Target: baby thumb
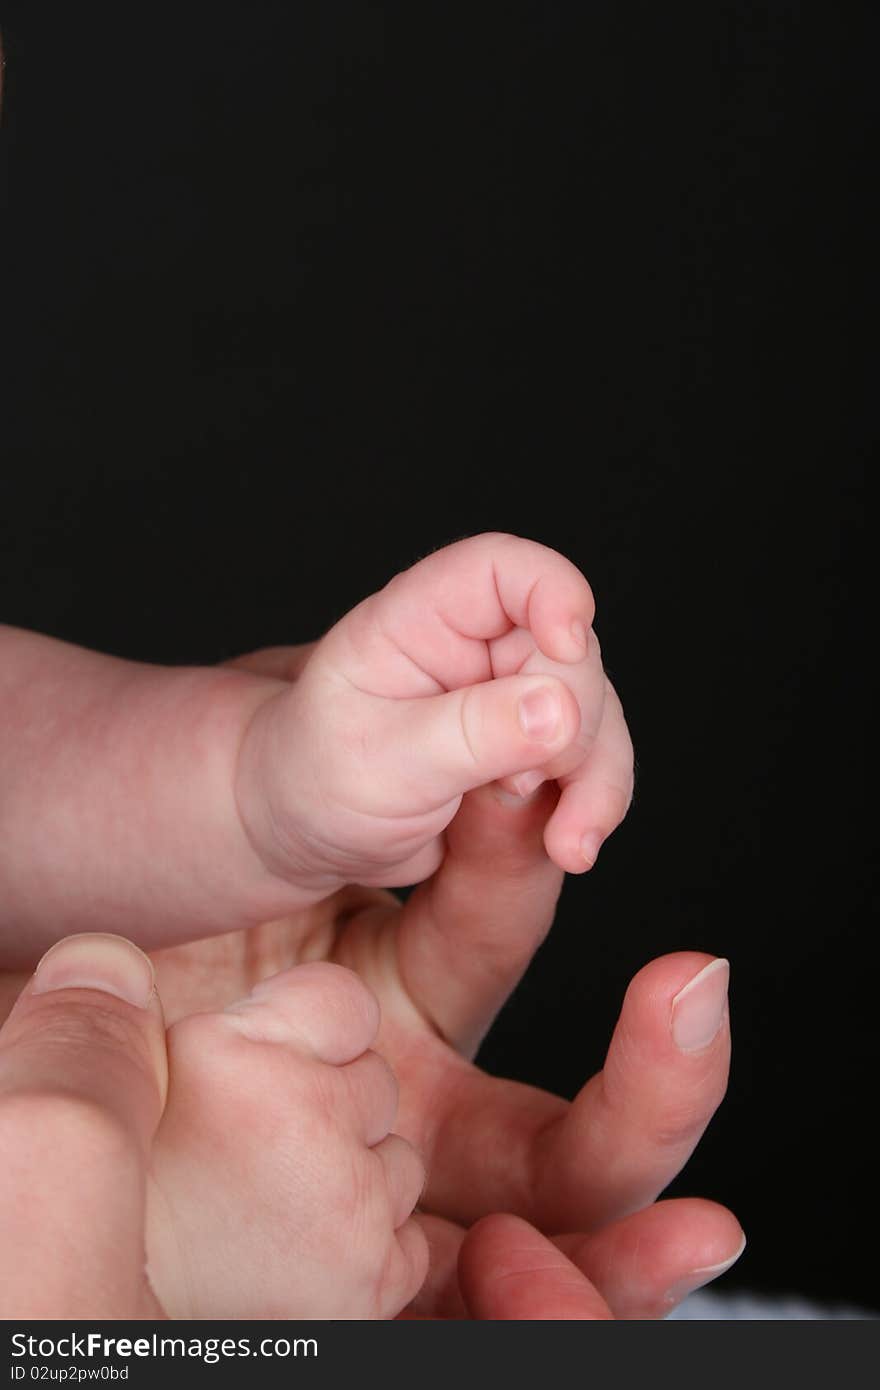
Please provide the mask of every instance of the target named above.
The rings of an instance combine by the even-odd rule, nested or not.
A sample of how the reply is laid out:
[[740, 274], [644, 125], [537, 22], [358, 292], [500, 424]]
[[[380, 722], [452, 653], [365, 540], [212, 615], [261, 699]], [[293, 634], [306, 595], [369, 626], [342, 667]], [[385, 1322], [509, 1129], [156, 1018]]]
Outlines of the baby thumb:
[[577, 738], [581, 716], [574, 696], [563, 682], [550, 676], [515, 675], [491, 680], [444, 694], [395, 702], [379, 757], [389, 784], [411, 790], [412, 798], [440, 804], [495, 780], [542, 767], [562, 752]]

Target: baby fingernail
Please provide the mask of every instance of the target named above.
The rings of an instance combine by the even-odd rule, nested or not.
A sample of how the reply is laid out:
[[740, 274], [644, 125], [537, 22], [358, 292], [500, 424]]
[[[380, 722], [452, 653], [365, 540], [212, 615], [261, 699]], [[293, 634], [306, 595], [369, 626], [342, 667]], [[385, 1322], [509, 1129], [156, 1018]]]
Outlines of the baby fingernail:
[[592, 831], [586, 833], [581, 840], [581, 852], [588, 865], [592, 867], [596, 860], [601, 847], [604, 841], [604, 837], [598, 832]]
[[535, 770], [513, 776], [508, 779], [511, 790], [521, 799], [529, 796], [541, 786], [546, 779], [542, 773]]
[[588, 644], [588, 630], [586, 624], [580, 620], [575, 620], [571, 626], [571, 634], [577, 645], [581, 647], [586, 652]]
[[561, 721], [561, 706], [557, 695], [547, 687], [528, 692], [521, 698], [519, 706], [519, 719], [522, 730], [528, 738], [537, 741], [548, 742], [555, 738], [558, 733]]
[[69, 937], [51, 947], [42, 958], [36, 969], [31, 991], [35, 995], [71, 988], [96, 990], [122, 999], [136, 1007], [145, 1008], [151, 999], [155, 984], [155, 976], [152, 964], [147, 956], [125, 938], [108, 934], [87, 933]]
[[[520, 781], [520, 777], [508, 777], [493, 784], [493, 791], [498, 801], [503, 805], [520, 809], [533, 800], [534, 794], [538, 787], [543, 785], [546, 780], [542, 775], [541, 780], [526, 793], [515, 789]], [[530, 776], [534, 774], [521, 774], [522, 777]]]
[[728, 992], [729, 974], [729, 962], [722, 957], [709, 963], [672, 1000], [672, 1035], [677, 1048], [686, 1053], [698, 1051], [710, 1044], [717, 1034], [723, 1019]]
[[676, 1306], [691, 1293], [711, 1282], [731, 1268], [741, 1256], [746, 1246], [746, 1239], [744, 1235], [741, 1244], [734, 1254], [725, 1260], [716, 1264], [696, 1269], [671, 1286], [666, 1292], [664, 1302], [671, 1308]]

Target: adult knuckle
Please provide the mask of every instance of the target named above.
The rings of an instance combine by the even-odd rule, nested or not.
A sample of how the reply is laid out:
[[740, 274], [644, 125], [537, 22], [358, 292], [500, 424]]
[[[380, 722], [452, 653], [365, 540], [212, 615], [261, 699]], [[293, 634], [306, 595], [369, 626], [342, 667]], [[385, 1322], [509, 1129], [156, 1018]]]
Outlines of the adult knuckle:
[[665, 1151], [670, 1151], [693, 1148], [723, 1099], [726, 1088], [726, 1078], [720, 1074], [713, 1077], [703, 1077], [700, 1082], [677, 1099], [677, 1103], [671, 1100], [657, 1113], [651, 1134], [656, 1147]]
[[65, 1000], [41, 1009], [15, 1038], [14, 1047], [22, 1061], [22, 1067], [42, 1076], [69, 1077], [78, 1069], [94, 1075], [152, 1073], [153, 1068], [148, 1037], [141, 1021], [132, 1017], [130, 1011], [120, 1005]]
[[652, 1131], [652, 1139], [655, 1147], [662, 1151], [674, 1151], [690, 1147], [700, 1135], [705, 1123], [704, 1117], [696, 1118], [692, 1112], [676, 1113], [672, 1112], [663, 1116]]
[[17, 1093], [0, 1100], [0, 1151], [24, 1154], [32, 1150], [42, 1156], [49, 1152], [57, 1154], [59, 1162], [74, 1161], [79, 1164], [114, 1163], [121, 1161], [131, 1148], [131, 1141], [118, 1117], [94, 1099], [82, 1094], [62, 1090], [37, 1089]]
[[132, 1051], [139, 1054], [144, 1048], [143, 1034], [139, 1023], [132, 1018], [127, 1009], [109, 1004], [83, 1003], [66, 1001], [54, 1010], [41, 1010], [38, 1032], [33, 1041], [41, 1048], [50, 1047], [61, 1050]]

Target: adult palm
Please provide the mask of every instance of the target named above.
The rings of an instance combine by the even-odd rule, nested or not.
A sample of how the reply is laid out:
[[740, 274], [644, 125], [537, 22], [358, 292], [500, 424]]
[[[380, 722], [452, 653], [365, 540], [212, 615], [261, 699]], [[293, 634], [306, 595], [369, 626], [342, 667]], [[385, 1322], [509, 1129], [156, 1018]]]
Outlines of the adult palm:
[[[686, 1292], [727, 1267], [744, 1245], [738, 1222], [725, 1208], [700, 1199], [654, 1202], [691, 1154], [726, 1089], [730, 1044], [726, 1014], [712, 1043], [689, 1053], [676, 1048], [671, 1029], [672, 1001], [712, 960], [695, 952], [659, 959], [640, 972], [630, 986], [603, 1070], [589, 1081], [572, 1104], [538, 1089], [490, 1076], [470, 1061], [493, 1018], [523, 973], [551, 924], [563, 877], [546, 856], [541, 835], [554, 799], [547, 787], [520, 804], [487, 788], [468, 795], [447, 832], [446, 855], [437, 873], [402, 902], [386, 891], [352, 887], [292, 917], [257, 928], [156, 953], [160, 990], [170, 1017], [227, 1003], [247, 992], [257, 980], [300, 961], [327, 958], [355, 970], [380, 999], [383, 1021], [377, 1046], [397, 1073], [401, 1089], [397, 1129], [424, 1154], [429, 1175], [421, 1209], [432, 1247], [431, 1273], [414, 1311], [462, 1317], [456, 1261], [466, 1229], [487, 1213], [512, 1212], [548, 1234], [598, 1287], [615, 1316], [661, 1316]], [[236, 664], [294, 680], [310, 648], [258, 652]]]

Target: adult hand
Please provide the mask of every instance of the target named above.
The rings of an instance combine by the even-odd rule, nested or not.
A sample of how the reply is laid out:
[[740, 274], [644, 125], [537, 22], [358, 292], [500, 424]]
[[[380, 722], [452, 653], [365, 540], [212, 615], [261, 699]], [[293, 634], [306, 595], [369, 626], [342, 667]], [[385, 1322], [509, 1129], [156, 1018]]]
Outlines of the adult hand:
[[[354, 968], [379, 997], [384, 1018], [378, 1044], [402, 1083], [398, 1130], [424, 1154], [430, 1176], [422, 1204], [433, 1253], [432, 1272], [417, 1305], [420, 1312], [462, 1316], [457, 1260], [466, 1228], [488, 1213], [513, 1212], [553, 1236], [598, 1287], [616, 1317], [663, 1316], [689, 1291], [725, 1270], [743, 1249], [743, 1235], [733, 1215], [713, 1203], [691, 1199], [652, 1204], [688, 1159], [726, 1089], [730, 1043], [726, 1003], [727, 965], [699, 953], [679, 953], [648, 965], [631, 983], [605, 1065], [571, 1104], [540, 1090], [488, 1076], [468, 1061], [551, 925], [562, 877], [543, 851], [542, 835], [555, 795], [545, 786], [529, 800], [510, 799], [487, 787], [467, 796], [447, 832], [447, 852], [441, 868], [403, 903], [385, 891], [350, 888], [294, 918], [156, 955], [166, 1008], [174, 1015], [230, 1002], [263, 977], [301, 960], [327, 958]], [[609, 786], [609, 831], [626, 810], [627, 761], [632, 755], [618, 699], [611, 690], [600, 738]], [[273, 649], [240, 659], [237, 664], [274, 677], [295, 680], [311, 648]]]
[[[404, 905], [387, 892], [352, 888], [290, 919], [156, 954], [159, 979], [169, 1021], [195, 1010], [224, 1007], [265, 977], [302, 960], [331, 959], [356, 969], [380, 998], [384, 1023], [378, 1043], [402, 1082], [398, 1129], [422, 1151], [430, 1174], [423, 1205], [433, 1256], [431, 1273], [414, 1311], [426, 1315], [465, 1316], [458, 1274], [460, 1250], [467, 1266], [466, 1228], [488, 1213], [517, 1213], [548, 1233], [600, 1290], [615, 1317], [662, 1316], [687, 1292], [723, 1272], [742, 1250], [742, 1232], [730, 1212], [699, 1199], [650, 1204], [685, 1163], [725, 1091], [729, 1053], [725, 964], [691, 952], [668, 957], [642, 970], [630, 987], [603, 1072], [589, 1081], [572, 1105], [534, 1088], [489, 1077], [466, 1060], [519, 978], [552, 921], [562, 877], [546, 857], [541, 839], [553, 794], [546, 788], [519, 804], [485, 789], [469, 795], [447, 833], [447, 854], [436, 876], [418, 888]], [[309, 651], [285, 649], [244, 659], [252, 668], [293, 679]], [[24, 981], [10, 978], [6, 993], [14, 994]], [[485, 1249], [481, 1226], [475, 1236], [477, 1252]]]
[[473, 1319], [488, 1320], [606, 1320], [614, 1318], [610, 1308], [597, 1289], [578, 1267], [545, 1237], [518, 1217], [499, 1214], [483, 1218], [469, 1230], [462, 1243], [458, 1261], [458, 1274], [466, 1315]]
[[65, 939], [46, 953], [0, 1030], [0, 1317], [7, 1319], [120, 1319], [165, 1317], [146, 1281], [144, 1232], [147, 1158], [164, 1103], [167, 1080], [164, 1025], [150, 961], [134, 946], [118, 937], [87, 935]]
[[[144, 1202], [146, 1161], [167, 1086], [163, 1020], [148, 960], [121, 937], [83, 936], [62, 941], [46, 955], [0, 1031], [0, 1155], [5, 1177], [0, 1209], [0, 1315], [8, 1319], [164, 1318], [144, 1276]], [[487, 1319], [606, 1319], [614, 1313], [582, 1269], [588, 1267], [613, 1288], [619, 1286], [621, 1269], [637, 1278], [640, 1264], [638, 1248], [627, 1251], [626, 1222], [606, 1240], [552, 1243], [514, 1216], [496, 1215], [477, 1222], [459, 1243], [457, 1279], [446, 1293], [453, 1315]], [[662, 1207], [652, 1207], [654, 1236], [648, 1243], [654, 1281], [665, 1262], [675, 1272], [676, 1258], [663, 1248]], [[573, 1263], [558, 1246], [581, 1258]], [[646, 1222], [636, 1240], [645, 1241]]]

